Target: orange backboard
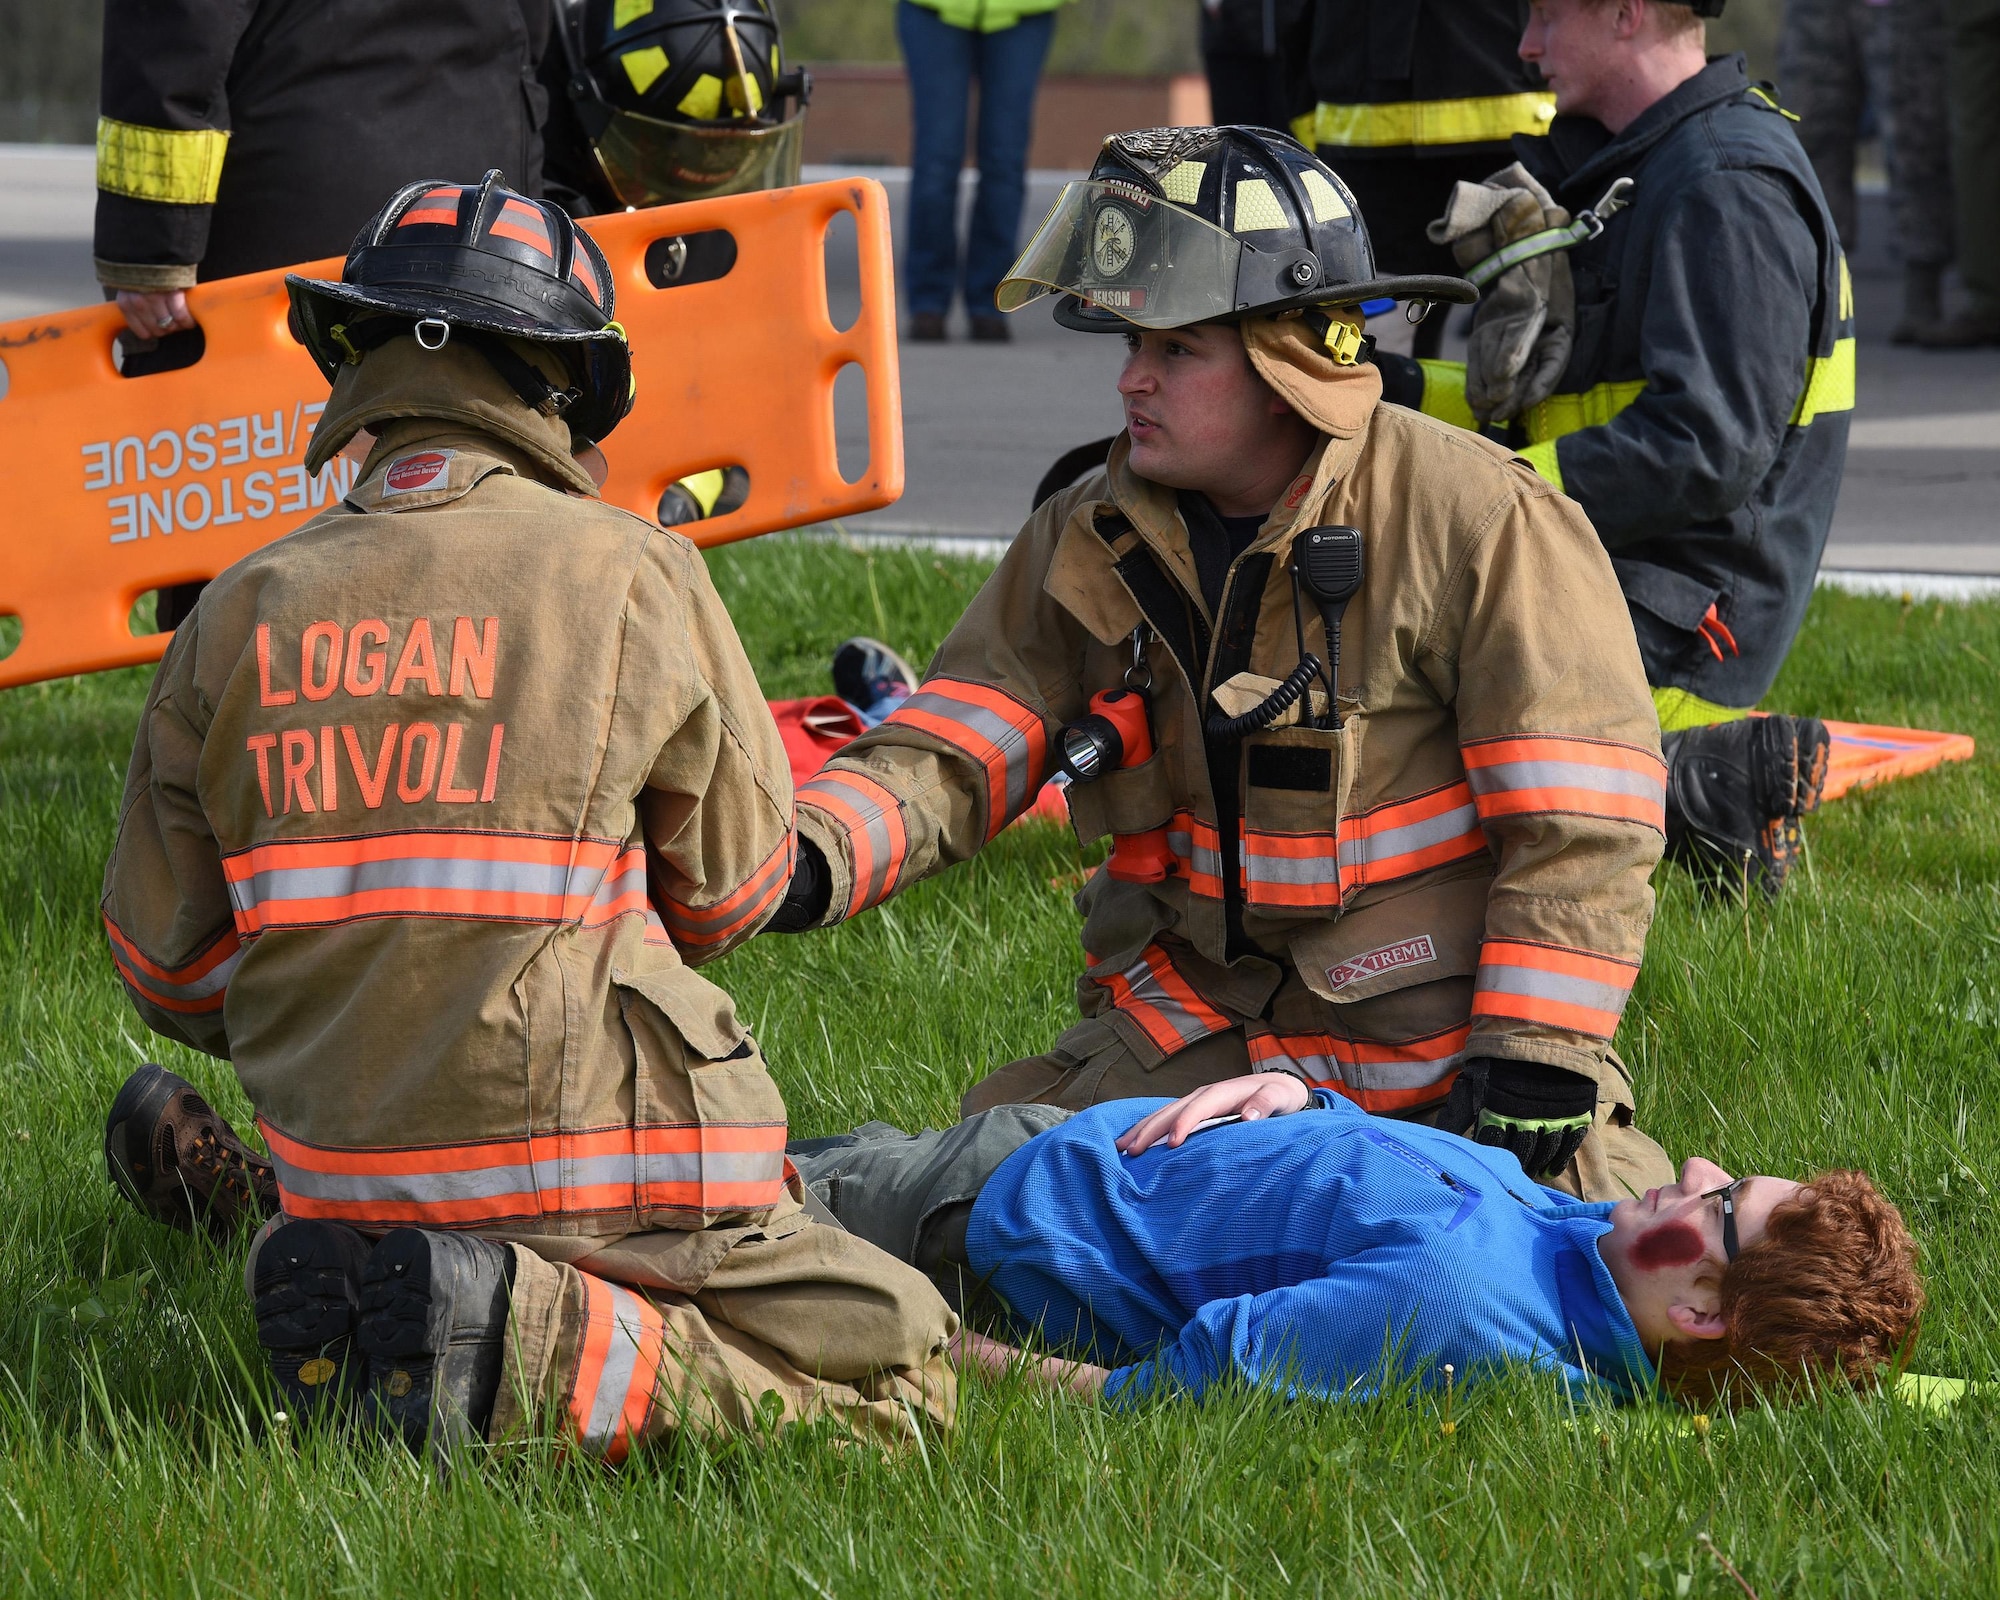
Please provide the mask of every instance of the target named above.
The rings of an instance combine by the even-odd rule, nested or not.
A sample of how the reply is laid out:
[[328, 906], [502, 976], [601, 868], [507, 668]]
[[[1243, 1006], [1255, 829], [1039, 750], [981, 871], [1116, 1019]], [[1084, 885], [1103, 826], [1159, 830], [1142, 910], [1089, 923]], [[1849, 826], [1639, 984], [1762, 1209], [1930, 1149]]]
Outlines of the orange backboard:
[[[168, 635], [132, 636], [126, 621], [136, 598], [155, 587], [208, 578], [337, 501], [353, 481], [354, 464], [338, 460], [309, 478], [302, 457], [329, 387], [287, 328], [282, 270], [201, 284], [188, 297], [207, 343], [199, 361], [178, 370], [125, 378], [113, 362], [121, 316], [108, 304], [0, 323], [0, 614], [20, 617], [20, 643], [0, 664], [0, 687], [157, 659]], [[603, 498], [651, 519], [667, 486], [693, 473], [736, 464], [749, 473], [749, 498], [738, 510], [686, 529], [703, 546], [859, 513], [893, 503], [904, 485], [891, 242], [885, 192], [871, 179], [851, 179], [588, 219], [616, 277], [617, 312], [633, 343], [637, 405], [604, 446], [612, 468]], [[848, 364], [860, 367], [867, 389], [868, 459], [854, 482], [840, 473], [833, 408], [834, 380]], [[844, 331], [833, 324], [826, 272], [826, 229], [843, 213], [853, 216], [860, 280], [860, 314]], [[341, 263], [325, 260], [291, 270], [337, 277]]]

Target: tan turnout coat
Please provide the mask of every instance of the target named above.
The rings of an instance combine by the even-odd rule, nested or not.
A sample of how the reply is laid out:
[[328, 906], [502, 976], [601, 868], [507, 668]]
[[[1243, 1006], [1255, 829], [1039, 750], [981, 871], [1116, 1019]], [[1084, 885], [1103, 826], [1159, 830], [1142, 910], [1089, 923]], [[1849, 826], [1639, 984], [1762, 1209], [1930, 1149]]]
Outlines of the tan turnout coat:
[[[1161, 885], [1121, 883], [1099, 869], [1079, 897], [1087, 964], [1079, 999], [1143, 1063], [1156, 1063], [1225, 1029], [1244, 1028], [1251, 1065], [1291, 1070], [1382, 1112], [1415, 1112], [1438, 1103], [1470, 1055], [1544, 1062], [1596, 1078], [1604, 1101], [1629, 1109], [1632, 1091], [1608, 1046], [1639, 964], [1653, 904], [1648, 879], [1662, 849], [1664, 782], [1656, 720], [1625, 607], [1604, 550], [1580, 510], [1496, 445], [1395, 406], [1364, 404], [1358, 428], [1324, 443], [1230, 571], [1219, 618], [1208, 613], [1174, 494], [1133, 474], [1121, 438], [1104, 474], [1052, 498], [1036, 512], [938, 653], [920, 690], [800, 791], [799, 830], [827, 855], [834, 881], [829, 921], [851, 916], [979, 849], [1033, 801], [1050, 773], [1057, 733], [1132, 667], [1135, 630], [1153, 686], [1154, 759], [1067, 792], [1080, 840], [1165, 827], [1177, 870]], [[1211, 712], [1252, 706], [1298, 662], [1288, 561], [1295, 533], [1325, 523], [1363, 529], [1367, 577], [1344, 617], [1340, 730], [1281, 725], [1209, 754], [1202, 729]], [[1322, 624], [1308, 600], [1305, 646], [1326, 657]]]
[[275, 1160], [287, 1213], [359, 1224], [470, 1228], [546, 1238], [759, 1223], [785, 1200], [785, 1106], [726, 994], [691, 970], [754, 933], [782, 897], [793, 863], [790, 769], [753, 674], [699, 555], [685, 539], [596, 501], [536, 483], [535, 465], [489, 434], [444, 423], [406, 423], [343, 504], [226, 571], [172, 641], [144, 710], [102, 904], [119, 974], [149, 1027], [234, 1062]]

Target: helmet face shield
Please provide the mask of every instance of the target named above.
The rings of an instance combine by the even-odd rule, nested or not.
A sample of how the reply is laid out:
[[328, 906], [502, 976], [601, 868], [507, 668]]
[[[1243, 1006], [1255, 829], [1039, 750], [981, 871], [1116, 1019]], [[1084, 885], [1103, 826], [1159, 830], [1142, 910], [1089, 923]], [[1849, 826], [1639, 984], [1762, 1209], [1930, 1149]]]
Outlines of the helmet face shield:
[[1002, 312], [1012, 312], [1045, 294], [1068, 294], [1139, 327], [1176, 328], [1229, 315], [1238, 309], [1237, 282], [1245, 248], [1234, 236], [1135, 184], [1114, 180], [1076, 181], [1065, 186], [1056, 204], [996, 292], [996, 304]]
[[1135, 326], [1161, 330], [1314, 306], [1354, 305], [1377, 297], [1470, 303], [1478, 297], [1473, 284], [1449, 276], [1380, 274], [1352, 196], [1335, 173], [1289, 136], [1254, 127], [1162, 127], [1115, 135], [1105, 141], [1089, 178], [1068, 185], [995, 295], [998, 309], [1011, 312], [1044, 294], [1059, 294], [1053, 320], [1073, 330], [1108, 332]]
[[627, 206], [640, 207], [745, 193], [797, 184], [801, 168], [804, 120], [801, 114], [775, 126], [673, 123], [618, 109], [594, 141], [598, 160], [610, 185]]

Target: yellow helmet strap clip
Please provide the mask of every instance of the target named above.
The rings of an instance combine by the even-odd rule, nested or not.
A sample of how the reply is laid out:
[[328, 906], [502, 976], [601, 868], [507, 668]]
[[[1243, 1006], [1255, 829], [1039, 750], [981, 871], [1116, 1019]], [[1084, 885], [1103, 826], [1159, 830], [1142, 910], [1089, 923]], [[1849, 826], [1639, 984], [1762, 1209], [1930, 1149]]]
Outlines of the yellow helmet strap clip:
[[1305, 313], [1309, 325], [1320, 338], [1331, 359], [1339, 366], [1356, 366], [1372, 358], [1375, 340], [1365, 333], [1359, 312], [1350, 307], [1313, 307]]

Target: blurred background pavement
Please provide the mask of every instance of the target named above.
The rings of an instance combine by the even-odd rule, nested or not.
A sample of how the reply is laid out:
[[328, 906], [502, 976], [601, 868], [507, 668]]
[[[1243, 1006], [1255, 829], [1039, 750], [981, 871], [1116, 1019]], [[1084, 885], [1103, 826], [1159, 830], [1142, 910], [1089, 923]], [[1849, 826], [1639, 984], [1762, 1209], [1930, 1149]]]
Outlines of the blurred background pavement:
[[[1858, 397], [1846, 474], [1825, 567], [1896, 588], [1908, 573], [1941, 575], [1943, 593], [2000, 584], [2000, 349], [1935, 353], [1891, 346], [1885, 337], [1897, 311], [1898, 269], [1887, 252], [1889, 221], [1878, 169], [1873, 183], [1863, 156], [1863, 241], [1853, 260], [1860, 339]], [[899, 503], [845, 525], [850, 536], [968, 540], [990, 549], [1017, 531], [1044, 469], [1067, 448], [1117, 431], [1120, 341], [1061, 331], [1041, 306], [1016, 315], [1011, 345], [970, 345], [957, 325], [951, 344], [904, 344], [901, 358], [908, 486]], [[90, 261], [94, 164], [86, 140], [95, 117], [97, 4], [52, 8], [36, 0], [0, 0], [0, 140], [73, 141], [0, 144], [0, 321], [98, 299]], [[1193, 0], [1084, 0], [1064, 8], [1038, 105], [1024, 231], [1032, 230], [1108, 128], [1206, 119], [1206, 89], [1194, 45]], [[808, 125], [808, 180], [864, 172], [888, 187], [896, 229], [903, 227], [908, 110], [886, 0], [777, 0], [792, 57], [810, 63], [819, 83]], [[1737, 0], [1710, 47], [1747, 49], [1754, 77], [1773, 75], [1778, 0]], [[1389, 348], [1407, 347], [1408, 330], [1394, 313], [1372, 329]], [[831, 275], [835, 306], [856, 289], [836, 250]], [[846, 443], [862, 444], [859, 416], [841, 413]], [[1462, 350], [1461, 328], [1453, 326], [1445, 354]]]

